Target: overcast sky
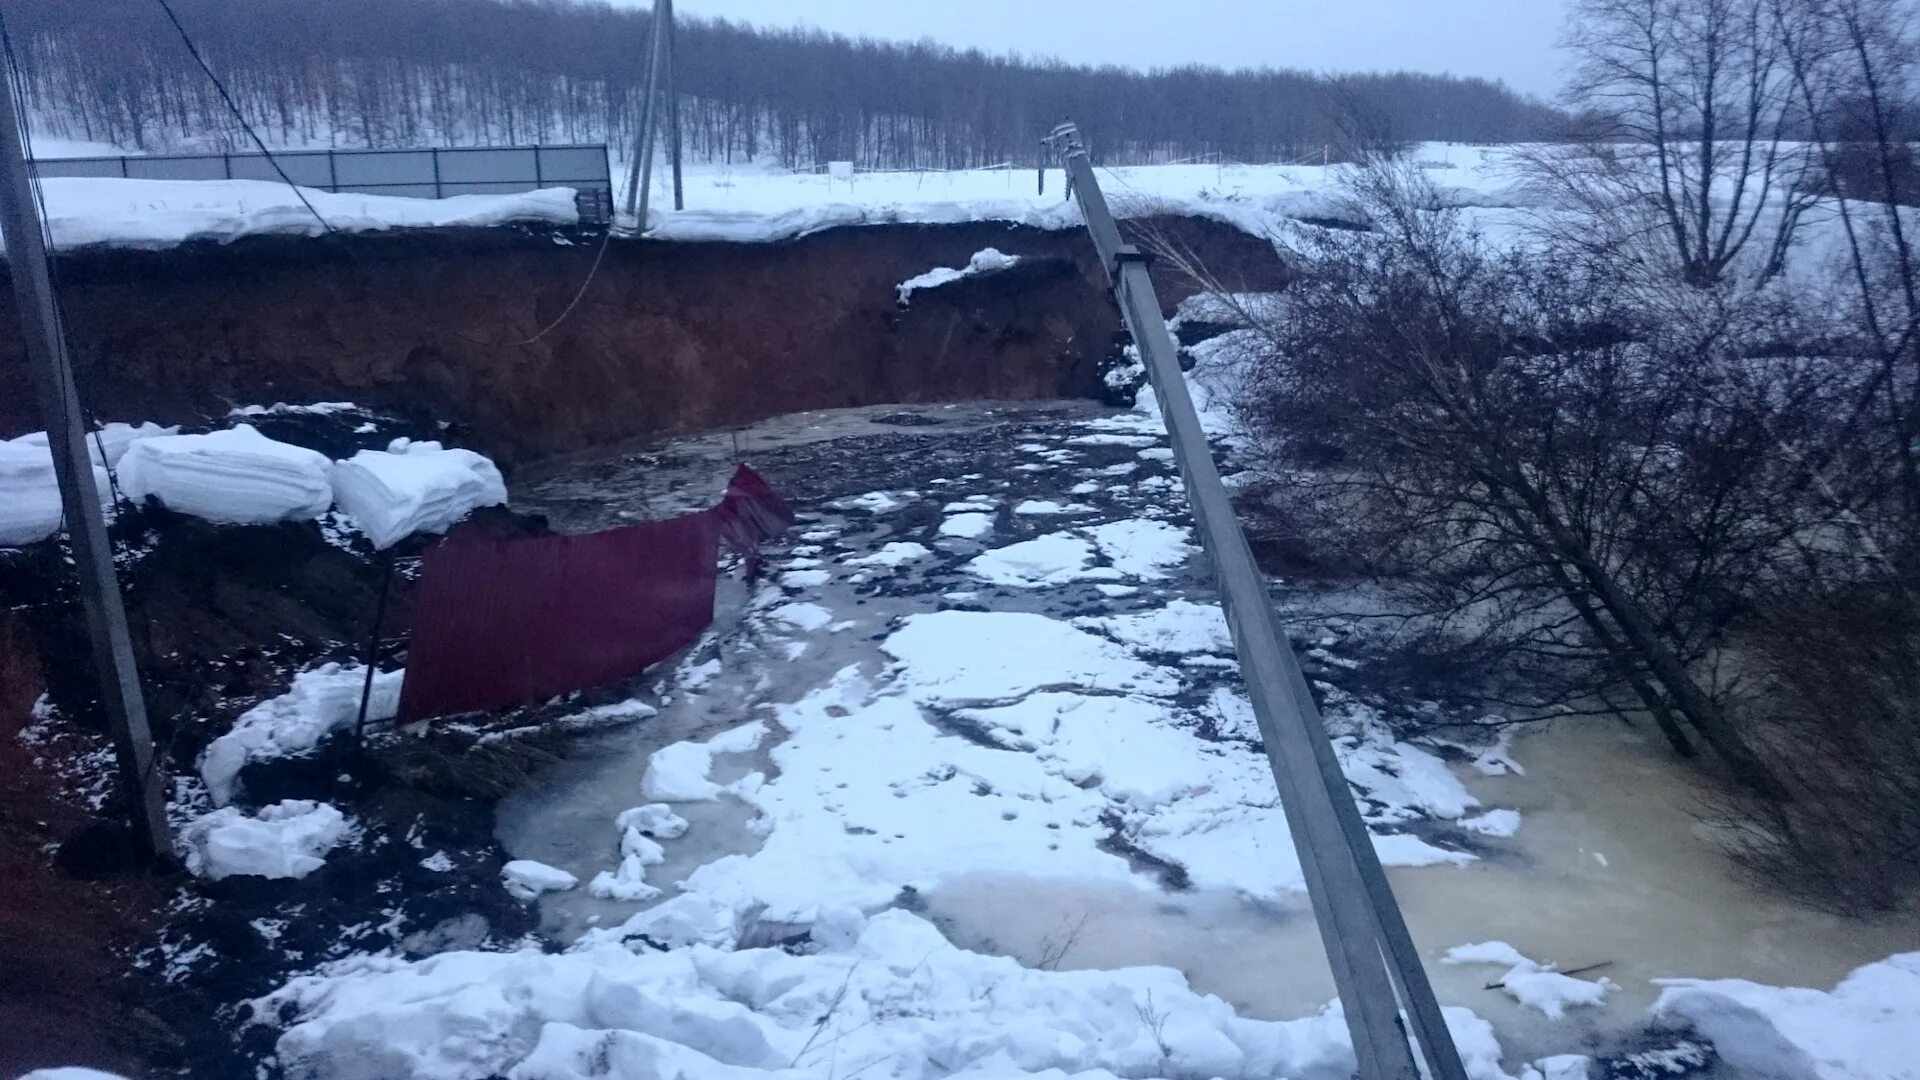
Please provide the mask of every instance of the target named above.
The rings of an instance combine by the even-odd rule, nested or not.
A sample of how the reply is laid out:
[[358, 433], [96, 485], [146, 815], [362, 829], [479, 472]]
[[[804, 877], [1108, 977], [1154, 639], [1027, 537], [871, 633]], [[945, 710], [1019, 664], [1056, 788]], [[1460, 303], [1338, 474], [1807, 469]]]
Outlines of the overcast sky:
[[[1143, 68], [1198, 62], [1230, 67], [1267, 65], [1332, 71], [1404, 69], [1499, 78], [1524, 91], [1548, 97], [1558, 88], [1562, 57], [1556, 46], [1566, 0], [675, 0], [681, 15], [719, 16], [766, 25], [807, 25], [855, 36], [910, 40], [925, 37], [955, 46], [1053, 56], [1080, 63], [1116, 63]], [[623, 6], [650, 6], [651, 0], [613, 0]]]

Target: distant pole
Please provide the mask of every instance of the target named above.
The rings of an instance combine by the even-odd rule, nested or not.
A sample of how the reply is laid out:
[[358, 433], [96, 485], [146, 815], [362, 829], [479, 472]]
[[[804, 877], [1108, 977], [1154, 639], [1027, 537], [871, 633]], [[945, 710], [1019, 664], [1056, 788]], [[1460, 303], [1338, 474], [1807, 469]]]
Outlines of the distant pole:
[[173, 847], [165, 809], [165, 785], [156, 767], [150, 730], [104, 518], [85, 440], [81, 409], [53, 293], [46, 246], [25, 145], [25, 127], [15, 95], [10, 62], [0, 56], [0, 232], [4, 237], [22, 336], [49, 445], [78, 575], [78, 582], [102, 699], [111, 725], [122, 786], [131, 806], [130, 819], [143, 841], [155, 856], [171, 856]]
[[[643, 170], [650, 171], [651, 154], [654, 128], [654, 110], [660, 76], [661, 13], [657, 2], [650, 17], [645, 76], [645, 87], [640, 118], [629, 165], [623, 208], [626, 215], [632, 218], [636, 213], [639, 199], [649, 178], [643, 175]], [[636, 232], [644, 231], [645, 221], [636, 222]]]
[[652, 48], [639, 148], [639, 169], [630, 182], [627, 210], [635, 219], [635, 232], [644, 232], [647, 224], [655, 135], [659, 127], [658, 103], [660, 85], [666, 64], [666, 53], [670, 32], [671, 0], [656, 0], [653, 11]]
[[682, 163], [682, 136], [677, 83], [677, 59], [675, 51], [677, 35], [671, 0], [660, 0], [665, 4], [667, 41], [666, 62], [667, 91], [665, 100], [670, 134], [669, 145], [675, 210], [684, 210]]

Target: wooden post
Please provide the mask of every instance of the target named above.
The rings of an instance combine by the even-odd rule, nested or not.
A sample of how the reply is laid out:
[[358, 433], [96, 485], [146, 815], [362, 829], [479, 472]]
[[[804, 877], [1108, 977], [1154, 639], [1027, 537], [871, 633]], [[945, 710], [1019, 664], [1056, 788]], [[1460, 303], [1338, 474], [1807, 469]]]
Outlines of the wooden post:
[[155, 857], [171, 857], [173, 847], [165, 810], [165, 781], [158, 769], [104, 516], [85, 440], [81, 409], [52, 286], [48, 257], [10, 65], [0, 57], [0, 219], [24, 343], [65, 514], [101, 698], [111, 725], [120, 779], [135, 830]]

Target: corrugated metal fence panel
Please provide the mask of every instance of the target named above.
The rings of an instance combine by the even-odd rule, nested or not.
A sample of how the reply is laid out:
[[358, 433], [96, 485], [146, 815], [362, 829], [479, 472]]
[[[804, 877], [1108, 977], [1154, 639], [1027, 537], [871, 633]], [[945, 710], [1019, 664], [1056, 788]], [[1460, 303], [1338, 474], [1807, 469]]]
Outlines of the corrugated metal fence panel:
[[[605, 145], [567, 145], [563, 146], [379, 150], [290, 151], [273, 155], [294, 183], [319, 189], [434, 198], [435, 194], [510, 193], [560, 185], [592, 191], [611, 190], [611, 174]], [[249, 179], [273, 182], [282, 179], [266, 156], [255, 153], [106, 157], [40, 160], [34, 164], [42, 177], [122, 177], [175, 180]]]
[[610, 184], [610, 170], [606, 148], [602, 146], [583, 147], [541, 147], [538, 151], [541, 174], [545, 182], [577, 186], [588, 183]]
[[509, 149], [447, 149], [439, 152], [439, 174], [442, 182], [473, 183], [497, 183], [518, 182], [532, 184], [539, 180], [537, 154], [530, 148]]
[[126, 162], [128, 178], [163, 180], [227, 180], [227, 167], [223, 157], [129, 157]]
[[[304, 186], [325, 189], [333, 183], [332, 168], [325, 151], [313, 152], [292, 152], [276, 154], [274, 158], [294, 183]], [[281, 178], [272, 161], [259, 154], [235, 154], [230, 157], [231, 178], [280, 182]]]
[[401, 721], [508, 708], [635, 675], [690, 643], [712, 620], [717, 567], [718, 517], [709, 512], [589, 534], [490, 538], [459, 529], [425, 555], [415, 601], [412, 638], [400, 709]]
[[336, 183], [343, 189], [355, 189], [373, 186], [425, 183], [431, 185], [435, 177], [434, 154], [431, 150], [414, 151], [371, 152], [335, 155]]
[[41, 177], [105, 177], [122, 178], [122, 159], [117, 157], [102, 158], [53, 159], [36, 162]]

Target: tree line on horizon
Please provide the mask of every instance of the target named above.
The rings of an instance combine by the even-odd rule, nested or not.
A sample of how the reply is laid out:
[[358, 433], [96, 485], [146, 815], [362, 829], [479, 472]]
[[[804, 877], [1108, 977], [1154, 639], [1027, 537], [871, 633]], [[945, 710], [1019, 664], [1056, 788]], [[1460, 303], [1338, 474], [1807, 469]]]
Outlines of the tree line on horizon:
[[[1147, 72], [950, 48], [931, 42], [881, 42], [804, 29], [765, 29], [722, 20], [680, 18], [674, 40], [678, 111], [687, 155], [712, 162], [771, 161], [790, 168], [848, 159], [864, 169], [938, 169], [1033, 163], [1041, 136], [1065, 117], [1077, 121], [1104, 163], [1133, 164], [1193, 159], [1262, 162], [1314, 159], [1341, 152], [1353, 115], [1364, 115], [1370, 136], [1412, 141], [1508, 142], [1544, 135], [1560, 118], [1554, 110], [1495, 81], [1408, 72], [1333, 75], [1274, 69], [1232, 71], [1189, 65]], [[643, 97], [650, 12], [566, 0], [175, 0], [174, 9], [243, 115], [270, 145], [375, 147], [590, 142], [631, 143]], [[8, 13], [36, 130], [143, 151], [251, 149], [245, 132], [187, 51], [158, 3], [147, 0], [24, 0]]]

